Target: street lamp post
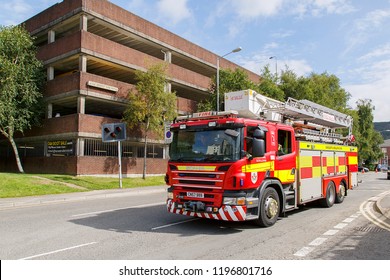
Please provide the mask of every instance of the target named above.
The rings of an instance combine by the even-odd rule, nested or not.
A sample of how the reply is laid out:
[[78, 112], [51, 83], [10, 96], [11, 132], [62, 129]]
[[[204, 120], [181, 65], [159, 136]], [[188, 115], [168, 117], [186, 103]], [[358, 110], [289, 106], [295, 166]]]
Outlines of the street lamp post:
[[275, 59], [275, 70], [276, 68], [275, 72], [276, 78], [276, 83], [278, 79], [277, 64], [277, 57], [276, 56], [272, 56], [268, 59]]
[[235, 53], [240, 51], [243, 49], [240, 47], [238, 47], [228, 53], [222, 56], [218, 56], [217, 59], [217, 75], [216, 79], [217, 87], [217, 102], [216, 111], [219, 112], [219, 67], [220, 59], [227, 56], [228, 55], [232, 53]]

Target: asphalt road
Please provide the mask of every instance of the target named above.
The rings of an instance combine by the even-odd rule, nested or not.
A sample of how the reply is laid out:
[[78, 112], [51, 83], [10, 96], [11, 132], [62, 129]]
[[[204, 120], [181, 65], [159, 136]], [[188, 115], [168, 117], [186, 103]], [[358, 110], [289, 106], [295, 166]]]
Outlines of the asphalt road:
[[375, 210], [372, 201], [390, 189], [390, 180], [386, 180], [386, 173], [368, 173], [359, 175], [362, 182], [358, 187], [349, 192], [344, 202], [327, 209], [314, 205], [307, 205], [281, 219], [271, 228], [259, 228], [250, 223], [233, 223], [199, 219], [167, 213], [165, 205], [166, 194], [163, 187], [152, 193], [141, 193], [130, 196], [119, 196], [96, 199], [51, 203], [35, 206], [15, 207], [0, 210], [0, 259], [11, 260], [23, 259], [88, 260], [94, 259], [109, 260], [131, 259], [138, 260], [195, 260], [212, 259], [221, 260], [236, 259], [263, 260], [326, 259], [334, 260], [377, 259], [390, 260], [390, 221], [379, 215]]

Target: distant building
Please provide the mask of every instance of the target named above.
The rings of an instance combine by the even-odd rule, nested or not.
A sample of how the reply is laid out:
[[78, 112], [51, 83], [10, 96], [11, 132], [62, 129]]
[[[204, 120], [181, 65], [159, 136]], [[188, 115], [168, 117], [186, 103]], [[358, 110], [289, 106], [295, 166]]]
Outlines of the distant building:
[[386, 139], [383, 144], [380, 145], [380, 147], [384, 155], [382, 159], [380, 160], [380, 164], [387, 164], [385, 165], [390, 166], [390, 158], [389, 160], [390, 152], [390, 139]]
[[[25, 23], [26, 28], [36, 39], [36, 43], [39, 48], [38, 58], [43, 61], [47, 71], [47, 85], [44, 93], [47, 104], [46, 117], [42, 127], [35, 128], [16, 139], [21, 158], [26, 172], [56, 173], [78, 175], [107, 174], [118, 174], [116, 143], [103, 143], [101, 139], [101, 124], [119, 122], [126, 107], [128, 91], [134, 88], [135, 80], [134, 72], [138, 69], [145, 70], [149, 65], [165, 61], [169, 63], [169, 90], [175, 91], [178, 97], [177, 106], [179, 114], [187, 114], [196, 110], [196, 104], [207, 96], [211, 78], [216, 72], [217, 55], [127, 11], [105, 0], [65, 0], [28, 19]], [[122, 165], [124, 174], [141, 174], [144, 155], [141, 132], [134, 130], [127, 132], [127, 140], [123, 142]], [[147, 153], [148, 174], [165, 174], [167, 157], [166, 146], [162, 140], [151, 139]], [[17, 170], [12, 150], [5, 139], [0, 137], [0, 170], [5, 171]], [[241, 67], [225, 59], [220, 59], [221, 68], [239, 68]], [[243, 68], [253, 81], [258, 81], [259, 76]]]

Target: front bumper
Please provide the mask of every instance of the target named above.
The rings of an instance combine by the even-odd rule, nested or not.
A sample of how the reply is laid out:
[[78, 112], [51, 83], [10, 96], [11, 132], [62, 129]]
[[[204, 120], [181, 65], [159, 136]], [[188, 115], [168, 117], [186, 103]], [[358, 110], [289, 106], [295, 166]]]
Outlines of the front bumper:
[[179, 205], [174, 203], [172, 199], [167, 199], [167, 210], [171, 213], [179, 214], [184, 215], [195, 217], [213, 219], [217, 220], [230, 221], [245, 221], [247, 214], [247, 206], [222, 205], [216, 212], [196, 211], [186, 210], [183, 205]]

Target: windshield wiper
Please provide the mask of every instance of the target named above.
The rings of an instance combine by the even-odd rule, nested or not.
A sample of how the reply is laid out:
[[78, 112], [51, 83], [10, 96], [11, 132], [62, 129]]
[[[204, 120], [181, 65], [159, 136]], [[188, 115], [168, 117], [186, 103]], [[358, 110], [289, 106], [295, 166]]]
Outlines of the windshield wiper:
[[209, 156], [204, 158], [203, 160], [204, 162], [215, 161], [223, 161], [223, 158], [221, 158], [221, 155], [211, 155]]
[[186, 157], [188, 158], [184, 157], [180, 157], [176, 159], [172, 159], [172, 158], [169, 160], [177, 162], [191, 161], [194, 159], [192, 158]]

